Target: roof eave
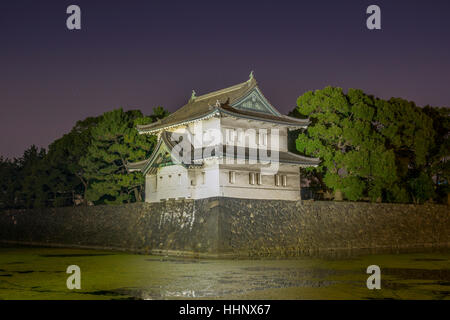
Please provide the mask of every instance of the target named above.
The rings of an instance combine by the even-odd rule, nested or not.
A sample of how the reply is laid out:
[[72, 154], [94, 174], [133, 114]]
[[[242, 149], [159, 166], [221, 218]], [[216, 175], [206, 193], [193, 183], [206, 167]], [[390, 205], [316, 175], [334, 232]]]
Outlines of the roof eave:
[[224, 113], [230, 116], [232, 116], [238, 118], [244, 118], [257, 121], [274, 123], [286, 126], [286, 127], [301, 128], [307, 128], [310, 122], [304, 123], [294, 123], [274, 120], [262, 118], [255, 116], [244, 115], [236, 113], [220, 108], [220, 112]]
[[180, 126], [199, 121], [208, 119], [218, 114], [218, 110], [216, 106], [211, 112], [201, 115], [195, 118], [177, 122], [172, 124], [166, 125], [152, 129], [145, 129], [137, 127], [136, 129], [137, 129], [139, 134], [158, 134], [160, 131]]

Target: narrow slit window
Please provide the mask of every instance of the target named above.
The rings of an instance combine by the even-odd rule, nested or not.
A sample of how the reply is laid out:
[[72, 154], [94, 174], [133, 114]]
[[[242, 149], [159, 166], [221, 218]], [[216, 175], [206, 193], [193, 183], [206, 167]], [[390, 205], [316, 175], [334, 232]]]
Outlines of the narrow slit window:
[[235, 173], [234, 171], [230, 171], [229, 174], [229, 182], [230, 184], [234, 184], [235, 182]]
[[261, 185], [262, 183], [262, 178], [261, 173], [256, 173], [256, 181], [258, 185]]
[[279, 176], [278, 174], [274, 176], [275, 182], [275, 186], [280, 186], [280, 174]]
[[254, 185], [255, 183], [255, 174], [256, 173], [253, 172], [249, 173], [249, 183], [250, 185]]
[[282, 186], [285, 187], [287, 186], [287, 176], [286, 175], [282, 175]]
[[260, 131], [259, 136], [259, 144], [262, 146], [267, 146], [267, 132], [263, 131]]

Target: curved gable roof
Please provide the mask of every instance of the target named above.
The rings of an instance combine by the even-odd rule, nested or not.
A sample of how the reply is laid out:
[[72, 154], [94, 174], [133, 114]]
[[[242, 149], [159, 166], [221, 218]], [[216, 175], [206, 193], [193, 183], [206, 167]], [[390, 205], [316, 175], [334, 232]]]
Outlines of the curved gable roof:
[[189, 102], [173, 113], [159, 121], [146, 125], [138, 125], [137, 128], [140, 131], [144, 131], [158, 129], [184, 122], [185, 121], [198, 119], [212, 112], [217, 102], [224, 103], [228, 100], [233, 101], [242, 97], [256, 86], [256, 81], [248, 81], [234, 86], [209, 93], [190, 100]]
[[267, 121], [294, 126], [304, 127], [309, 124], [309, 120], [305, 119], [298, 119], [282, 115], [276, 108], [272, 106], [259, 89], [255, 79], [253, 78], [245, 82], [223, 89], [192, 98], [188, 103], [167, 117], [153, 123], [146, 125], [138, 125], [137, 128], [140, 133], [150, 133], [159, 131], [165, 128], [193, 121], [200, 120], [219, 113], [223, 113], [238, 117], [249, 118], [255, 120]]

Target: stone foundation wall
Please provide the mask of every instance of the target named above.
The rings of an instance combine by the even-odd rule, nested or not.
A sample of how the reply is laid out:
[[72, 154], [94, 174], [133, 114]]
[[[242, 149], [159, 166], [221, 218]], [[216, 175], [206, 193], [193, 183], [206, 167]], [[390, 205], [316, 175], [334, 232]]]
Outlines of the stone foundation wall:
[[9, 242], [15, 242], [40, 245], [44, 244], [62, 246], [88, 247], [142, 252], [147, 253], [163, 250], [209, 253], [214, 255], [217, 251], [218, 227], [218, 209], [213, 207], [217, 202], [206, 200], [196, 201], [173, 201], [154, 204], [140, 203], [112, 206], [100, 206], [23, 210], [13, 210], [0, 213], [0, 239]]
[[410, 205], [334, 202], [300, 202], [265, 200], [252, 200], [229, 198], [210, 198], [202, 200], [171, 201], [163, 203], [139, 203], [123, 205], [5, 211], [0, 213], [0, 238], [3, 242], [112, 249], [149, 253], [218, 256], [258, 257], [263, 256], [297, 256], [326, 250], [391, 249], [400, 250], [410, 248], [450, 245], [450, 211], [447, 205]]
[[337, 251], [344, 251], [364, 249], [375, 249], [371, 251], [399, 251], [411, 248], [436, 247], [440, 246], [449, 247], [450, 243], [450, 211], [448, 206], [436, 205], [384, 204], [322, 201], [285, 202], [281, 201], [260, 201], [233, 199], [222, 199], [222, 210], [230, 214], [225, 215], [226, 223], [222, 223], [222, 229], [227, 228], [231, 232], [225, 232], [227, 248], [234, 253], [245, 254], [253, 256], [275, 255], [290, 256], [300, 255], [330, 250]]

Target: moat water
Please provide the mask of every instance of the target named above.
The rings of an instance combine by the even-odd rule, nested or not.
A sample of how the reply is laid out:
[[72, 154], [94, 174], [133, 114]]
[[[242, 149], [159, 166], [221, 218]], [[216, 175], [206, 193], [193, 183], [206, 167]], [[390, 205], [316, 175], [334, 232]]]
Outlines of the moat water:
[[[0, 299], [266, 299], [450, 299], [450, 250], [401, 254], [386, 254], [356, 255], [343, 258], [315, 258], [309, 257], [285, 260], [231, 260], [185, 259], [168, 257], [130, 254], [114, 252], [73, 249], [10, 247], [0, 247]], [[69, 265], [78, 265], [81, 270], [81, 290], [69, 290], [65, 284], [69, 275], [65, 272]], [[368, 265], [378, 265], [381, 269], [381, 290], [369, 290], [366, 285], [366, 281], [369, 276], [366, 272]]]

